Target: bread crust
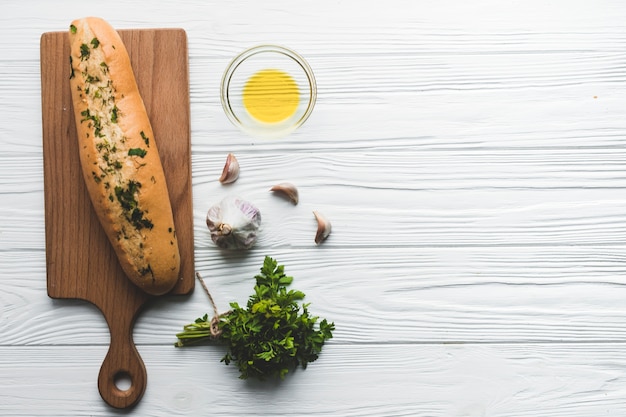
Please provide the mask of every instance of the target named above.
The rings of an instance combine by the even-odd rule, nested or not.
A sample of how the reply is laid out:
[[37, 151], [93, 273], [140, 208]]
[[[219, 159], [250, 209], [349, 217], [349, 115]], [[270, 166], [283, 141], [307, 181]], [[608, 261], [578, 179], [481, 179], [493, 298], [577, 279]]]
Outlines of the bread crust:
[[104, 19], [88, 17], [73, 21], [69, 30], [71, 73], [70, 82], [82, 170], [87, 189], [98, 217], [116, 253], [123, 270], [133, 283], [149, 294], [160, 295], [172, 289], [179, 279], [180, 257], [169, 196], [164, 173], [149, 119], [138, 89], [127, 51], [118, 33]]

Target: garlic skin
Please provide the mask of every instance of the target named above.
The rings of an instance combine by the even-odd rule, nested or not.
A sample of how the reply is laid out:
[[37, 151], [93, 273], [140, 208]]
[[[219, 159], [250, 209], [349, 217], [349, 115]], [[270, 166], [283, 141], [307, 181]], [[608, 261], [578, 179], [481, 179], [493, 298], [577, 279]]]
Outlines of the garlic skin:
[[226, 162], [219, 180], [223, 184], [227, 184], [235, 182], [238, 178], [240, 169], [238, 161], [233, 153], [229, 153]]
[[332, 230], [332, 226], [330, 222], [323, 215], [316, 211], [312, 211], [317, 221], [318, 225], [316, 233], [315, 240], [316, 245], [321, 244], [330, 234]]
[[277, 192], [284, 195], [292, 204], [297, 205], [299, 201], [299, 194], [297, 188], [292, 184], [287, 182], [283, 182], [272, 187], [269, 191]]
[[210, 231], [212, 241], [220, 248], [233, 250], [242, 249], [249, 249], [256, 243], [259, 230], [261, 223], [261, 213], [253, 204], [235, 196], [230, 196], [225, 198], [219, 203], [211, 207], [208, 211], [206, 220], [207, 226]]

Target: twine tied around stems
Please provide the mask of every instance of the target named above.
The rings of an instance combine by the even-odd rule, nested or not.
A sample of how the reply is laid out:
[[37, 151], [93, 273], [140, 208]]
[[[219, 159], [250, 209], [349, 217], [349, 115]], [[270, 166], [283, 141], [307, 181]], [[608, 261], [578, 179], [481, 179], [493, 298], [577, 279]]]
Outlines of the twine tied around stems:
[[210, 333], [214, 338], [218, 338], [222, 333], [222, 332], [219, 328], [220, 315], [218, 311], [215, 303], [212, 296], [207, 287], [199, 272], [196, 272], [196, 277], [200, 282], [203, 289], [207, 295], [212, 306], [214, 314], [210, 322]]

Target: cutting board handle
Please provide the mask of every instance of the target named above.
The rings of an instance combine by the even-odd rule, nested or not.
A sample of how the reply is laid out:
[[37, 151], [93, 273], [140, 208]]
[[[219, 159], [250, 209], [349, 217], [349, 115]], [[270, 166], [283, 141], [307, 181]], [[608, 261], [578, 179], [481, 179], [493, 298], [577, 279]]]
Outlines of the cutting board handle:
[[[106, 314], [111, 334], [111, 339], [109, 349], [100, 370], [98, 380], [98, 388], [102, 399], [112, 407], [121, 409], [134, 406], [143, 397], [147, 384], [147, 374], [145, 365], [133, 341], [132, 332], [135, 316], [124, 315], [119, 317], [115, 324], [109, 322], [110, 318]], [[129, 388], [117, 386], [125, 380], [130, 380]]]

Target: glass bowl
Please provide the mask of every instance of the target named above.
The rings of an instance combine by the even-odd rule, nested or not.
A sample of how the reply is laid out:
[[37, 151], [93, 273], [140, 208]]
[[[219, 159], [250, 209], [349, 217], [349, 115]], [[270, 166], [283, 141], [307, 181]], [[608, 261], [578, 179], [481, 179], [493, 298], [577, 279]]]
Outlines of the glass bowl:
[[220, 92], [222, 105], [229, 120], [243, 131], [255, 137], [268, 138], [277, 138], [286, 136], [305, 122], [312, 112], [316, 101], [317, 89], [313, 71], [305, 60], [299, 54], [285, 47], [273, 45], [260, 45], [246, 50], [232, 60], [223, 75]]

